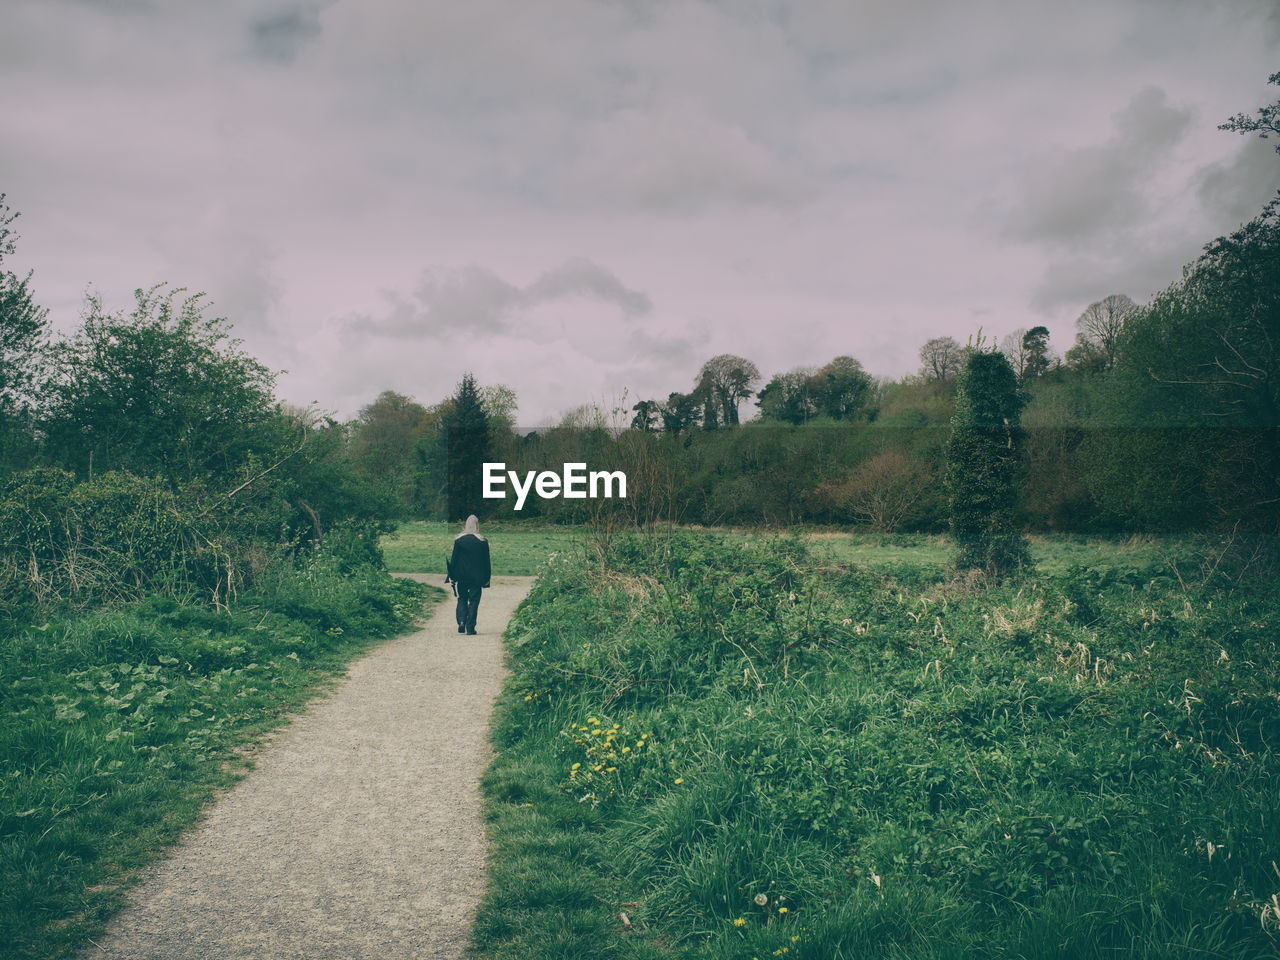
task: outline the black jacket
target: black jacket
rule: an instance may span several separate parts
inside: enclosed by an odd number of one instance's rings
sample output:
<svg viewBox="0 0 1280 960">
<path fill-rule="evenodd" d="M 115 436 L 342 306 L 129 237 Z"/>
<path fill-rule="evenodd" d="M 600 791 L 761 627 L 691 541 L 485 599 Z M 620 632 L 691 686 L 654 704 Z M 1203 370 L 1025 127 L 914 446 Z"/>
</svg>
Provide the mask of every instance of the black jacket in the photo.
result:
<svg viewBox="0 0 1280 960">
<path fill-rule="evenodd" d="M 450 575 L 456 583 L 489 587 L 491 575 L 489 545 L 487 541 L 469 533 L 455 539 L 449 565 Z"/>
</svg>

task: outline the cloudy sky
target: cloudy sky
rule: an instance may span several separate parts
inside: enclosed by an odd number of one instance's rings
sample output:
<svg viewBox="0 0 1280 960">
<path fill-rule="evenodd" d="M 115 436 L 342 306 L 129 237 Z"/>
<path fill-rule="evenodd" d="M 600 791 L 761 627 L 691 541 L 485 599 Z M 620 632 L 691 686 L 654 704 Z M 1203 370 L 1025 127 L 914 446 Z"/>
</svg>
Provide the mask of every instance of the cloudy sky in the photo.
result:
<svg viewBox="0 0 1280 960">
<path fill-rule="evenodd" d="M 726 351 L 752 358 L 766 375 L 848 353 L 878 376 L 914 372 L 923 340 L 1047 324 L 1059 351 L 1071 344 L 1074 319 L 1089 302 L 1119 292 L 1141 301 L 1176 278 L 1205 242 L 1251 217 L 1280 185 L 1280 161 L 1270 143 L 1217 131 L 1218 122 L 1280 97 L 1265 79 L 1280 67 L 1280 8 L 1271 0 L 969 0 L 327 0 L 7 0 L 0 42 L 0 190 L 21 214 L 15 270 L 34 270 L 34 289 L 59 330 L 75 328 L 88 289 L 124 309 L 136 288 L 164 282 L 206 292 L 250 351 L 276 370 L 281 398 L 350 415 L 386 388 L 432 403 L 449 394 L 463 372 L 516 389 L 522 422 L 534 424 L 583 402 L 614 404 L 688 389 L 703 360 Z"/>
</svg>

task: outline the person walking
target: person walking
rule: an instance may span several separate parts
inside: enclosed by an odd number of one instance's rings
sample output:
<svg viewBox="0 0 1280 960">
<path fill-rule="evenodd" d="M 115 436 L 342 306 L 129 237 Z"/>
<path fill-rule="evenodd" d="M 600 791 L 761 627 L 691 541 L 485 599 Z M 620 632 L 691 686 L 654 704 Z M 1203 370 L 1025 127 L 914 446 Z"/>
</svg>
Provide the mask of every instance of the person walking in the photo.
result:
<svg viewBox="0 0 1280 960">
<path fill-rule="evenodd" d="M 489 544 L 479 533 L 477 516 L 471 515 L 466 519 L 463 531 L 455 538 L 452 553 L 448 563 L 448 576 L 456 586 L 457 594 L 456 616 L 459 632 L 475 636 L 477 615 L 482 589 L 490 586 L 491 570 Z"/>
</svg>

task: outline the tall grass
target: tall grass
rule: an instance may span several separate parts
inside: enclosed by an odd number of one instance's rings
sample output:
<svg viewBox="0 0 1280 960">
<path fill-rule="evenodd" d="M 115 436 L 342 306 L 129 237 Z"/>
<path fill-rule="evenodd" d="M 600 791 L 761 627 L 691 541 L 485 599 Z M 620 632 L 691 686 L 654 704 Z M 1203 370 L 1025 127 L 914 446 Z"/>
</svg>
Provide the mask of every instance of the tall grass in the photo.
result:
<svg viewBox="0 0 1280 960">
<path fill-rule="evenodd" d="M 379 639 L 403 629 L 421 606 L 424 589 L 367 566 L 344 571 L 336 558 L 319 556 L 295 568 L 278 566 L 256 594 L 222 611 L 161 598 L 27 626 L 10 626 L 0 640 L 0 938 L 5 958 L 69 957 L 103 926 L 137 871 L 194 820 L 204 803 L 248 768 L 243 748 L 264 731 L 279 724 L 341 671 L 347 662 Z"/>
<path fill-rule="evenodd" d="M 513 673 L 500 704 L 494 735 L 499 754 L 485 782 L 496 850 L 475 941 L 488 957 L 1231 957 L 1276 955 L 1278 922 L 1267 906 L 1280 890 L 1280 769 L 1275 750 L 1280 741 L 1280 600 L 1262 583 L 1206 581 L 1191 591 L 1143 563 L 1060 573 L 998 586 L 949 581 L 927 571 L 899 577 L 814 556 L 799 541 L 743 541 L 702 535 L 651 545 L 621 543 L 610 571 L 567 558 L 549 566 L 507 634 Z"/>
</svg>

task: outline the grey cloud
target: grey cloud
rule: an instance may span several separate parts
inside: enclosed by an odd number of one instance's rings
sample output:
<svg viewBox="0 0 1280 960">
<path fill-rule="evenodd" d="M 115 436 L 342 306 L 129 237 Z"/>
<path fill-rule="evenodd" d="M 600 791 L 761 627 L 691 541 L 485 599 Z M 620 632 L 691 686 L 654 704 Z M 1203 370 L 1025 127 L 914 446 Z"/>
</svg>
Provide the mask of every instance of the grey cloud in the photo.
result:
<svg viewBox="0 0 1280 960">
<path fill-rule="evenodd" d="M 589 129 L 579 154 L 560 176 L 558 193 L 568 204 L 688 213 L 727 207 L 788 207 L 808 200 L 816 191 L 804 169 L 739 124 L 710 114 L 694 103 L 677 103 L 655 108 L 621 110 Z"/>
<path fill-rule="evenodd" d="M 1006 220 L 1006 232 L 1015 239 L 1046 242 L 1070 248 L 1091 245 L 1122 232 L 1146 212 L 1148 205 L 1144 187 L 1152 172 L 1162 167 L 1166 153 L 1180 141 L 1191 122 L 1191 110 L 1170 105 L 1164 92 L 1150 87 L 1134 97 L 1127 107 L 1115 116 L 1116 135 L 1103 145 L 1035 158 L 1024 175 L 1016 204 Z"/>
<path fill-rule="evenodd" d="M 1280 158 L 1275 151 L 1274 140 L 1264 140 L 1254 137 L 1242 145 L 1238 153 L 1228 161 L 1211 164 L 1200 169 L 1198 176 L 1197 197 L 1207 216 L 1222 229 L 1227 229 L 1251 218 L 1258 213 L 1262 205 L 1273 197 L 1280 188 Z"/>
<path fill-rule="evenodd" d="M 570 298 L 583 297 L 613 305 L 629 318 L 648 314 L 652 306 L 647 294 L 627 288 L 614 274 L 588 260 L 577 257 L 545 273 L 524 288 L 509 283 L 487 268 L 475 265 L 448 272 L 427 270 L 409 301 L 394 292 L 386 296 L 392 307 L 383 319 L 362 316 L 347 320 L 349 331 L 405 339 L 417 339 L 460 332 L 496 334 L 511 330 L 513 316 L 519 311 Z"/>
<path fill-rule="evenodd" d="M 629 350 L 636 357 L 660 361 L 664 368 L 693 369 L 697 366 L 695 361 L 708 338 L 706 335 L 690 337 L 653 334 L 641 329 L 633 330 L 628 341 Z M 679 387 L 673 386 L 673 390 Z"/>
<path fill-rule="evenodd" d="M 1125 293 L 1141 304 L 1179 278 L 1181 265 L 1193 261 L 1201 251 L 1202 237 L 1174 239 L 1144 248 L 1133 247 L 1124 260 L 1087 253 L 1055 260 L 1049 264 L 1036 288 L 1031 301 L 1031 307 L 1046 318 L 1056 315 L 1071 321 L 1090 303 L 1112 293 Z"/>
<path fill-rule="evenodd" d="M 585 258 L 575 258 L 541 276 L 525 290 L 523 295 L 526 302 L 535 303 L 571 296 L 590 296 L 602 301 L 615 304 L 628 316 L 644 315 L 651 310 L 650 299 L 644 293 L 628 289 L 612 274 Z"/>
<path fill-rule="evenodd" d="M 293 61 L 303 45 L 321 35 L 322 30 L 316 11 L 295 9 L 272 16 L 255 20 L 248 26 L 253 51 L 265 59 L 287 64 Z"/>
</svg>

